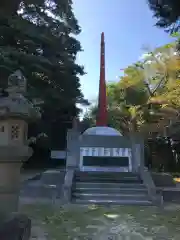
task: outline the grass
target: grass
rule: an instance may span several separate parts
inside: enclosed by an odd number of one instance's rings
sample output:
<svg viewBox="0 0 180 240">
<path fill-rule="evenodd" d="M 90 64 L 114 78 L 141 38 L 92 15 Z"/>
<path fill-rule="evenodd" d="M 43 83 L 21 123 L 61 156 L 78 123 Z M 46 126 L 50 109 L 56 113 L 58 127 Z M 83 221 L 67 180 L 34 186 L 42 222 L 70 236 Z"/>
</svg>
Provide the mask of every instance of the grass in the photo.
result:
<svg viewBox="0 0 180 240">
<path fill-rule="evenodd" d="M 71 206 L 58 207 L 47 205 L 30 204 L 32 205 L 25 205 L 21 206 L 21 212 L 28 214 L 33 219 L 35 224 L 38 224 L 48 232 L 49 239 L 53 240 L 82 239 L 101 239 L 103 234 L 107 236 L 110 232 L 115 231 L 117 235 L 128 234 L 140 234 L 146 237 L 152 237 L 153 240 L 165 239 L 180 239 L 180 208 L 175 210 L 161 210 L 155 207 L 133 207 L 127 206 L 101 207 L 91 206 L 87 207 L 71 205 Z M 138 236 L 137 240 L 141 240 L 141 236 Z"/>
</svg>

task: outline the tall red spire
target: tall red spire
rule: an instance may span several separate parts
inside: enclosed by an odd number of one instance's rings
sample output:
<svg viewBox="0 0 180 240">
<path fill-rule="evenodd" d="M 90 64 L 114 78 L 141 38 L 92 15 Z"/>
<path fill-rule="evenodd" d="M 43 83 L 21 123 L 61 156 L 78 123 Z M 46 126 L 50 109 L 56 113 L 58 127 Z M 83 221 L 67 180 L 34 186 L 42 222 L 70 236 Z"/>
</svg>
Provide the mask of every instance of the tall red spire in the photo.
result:
<svg viewBox="0 0 180 240">
<path fill-rule="evenodd" d="M 100 75 L 99 90 L 99 94 L 98 109 L 96 125 L 99 126 L 107 126 L 107 107 L 106 90 L 105 73 L 105 48 L 104 35 L 104 31 L 101 35 L 101 44 L 100 61 Z"/>
</svg>

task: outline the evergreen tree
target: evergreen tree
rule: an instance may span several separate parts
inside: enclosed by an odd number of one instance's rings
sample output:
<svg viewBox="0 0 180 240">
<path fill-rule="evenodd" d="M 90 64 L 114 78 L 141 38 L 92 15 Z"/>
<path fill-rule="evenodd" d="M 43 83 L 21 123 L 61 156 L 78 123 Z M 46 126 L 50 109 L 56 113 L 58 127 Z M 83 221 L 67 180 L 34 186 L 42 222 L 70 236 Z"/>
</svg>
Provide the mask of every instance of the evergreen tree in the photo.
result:
<svg viewBox="0 0 180 240">
<path fill-rule="evenodd" d="M 153 11 L 154 15 L 158 20 L 156 24 L 156 26 L 163 28 L 164 28 L 169 32 L 175 32 L 179 31 L 180 27 L 180 20 L 179 22 L 180 14 L 180 1 L 178 0 L 148 0 L 148 3 L 151 10 Z"/>
<path fill-rule="evenodd" d="M 83 68 L 75 63 L 77 53 L 81 50 L 81 46 L 78 40 L 75 38 L 81 31 L 72 9 L 72 0 L 8 0 L 4 1 L 0 1 L 0 87 L 3 88 L 7 87 L 7 77 L 16 70 L 20 69 L 28 81 L 28 86 L 27 97 L 31 98 L 39 98 L 43 100 L 42 113 L 43 111 L 41 122 L 36 128 L 39 132 L 44 131 L 50 136 L 55 139 L 53 132 L 58 135 L 58 141 L 60 141 L 61 129 L 67 129 L 67 124 L 71 123 L 72 118 L 78 114 L 78 110 L 75 103 L 84 100 L 80 89 L 79 76 L 84 74 Z M 34 125 L 32 130 L 30 127 L 30 131 L 35 135 L 34 130 Z"/>
<path fill-rule="evenodd" d="M 7 83 L 7 76 L 15 70 L 20 69 L 28 80 L 28 92 L 30 97 L 39 97 L 52 106 L 60 108 L 63 105 L 67 104 L 74 105 L 77 100 L 82 97 L 80 90 L 79 75 L 83 74 L 83 68 L 75 63 L 77 51 L 81 51 L 80 43 L 73 37 L 80 33 L 80 28 L 74 15 L 72 9 L 72 1 L 63 0 L 49 1 L 41 0 L 37 1 L 33 0 L 20 1 L 16 0 L 8 0 L 0 4 L 0 64 L 1 86 L 5 86 Z"/>
</svg>

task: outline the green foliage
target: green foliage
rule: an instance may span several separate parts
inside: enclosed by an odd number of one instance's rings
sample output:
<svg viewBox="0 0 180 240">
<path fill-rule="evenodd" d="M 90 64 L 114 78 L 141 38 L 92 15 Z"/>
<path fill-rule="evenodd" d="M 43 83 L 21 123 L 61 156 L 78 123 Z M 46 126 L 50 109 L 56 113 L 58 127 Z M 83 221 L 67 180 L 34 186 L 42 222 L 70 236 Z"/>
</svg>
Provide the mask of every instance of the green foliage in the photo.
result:
<svg viewBox="0 0 180 240">
<path fill-rule="evenodd" d="M 39 132 L 46 132 L 48 136 L 52 136 L 52 125 L 58 129 L 58 126 L 65 122 L 67 126 L 78 113 L 75 102 L 84 102 L 82 94 L 80 89 L 79 76 L 84 74 L 83 67 L 75 63 L 77 53 L 81 50 L 81 46 L 76 37 L 81 30 L 77 20 L 73 12 L 71 0 L 53 0 L 49 1 L 43 0 L 8 0 L 0 2 L 0 78 L 1 76 L 0 87 L 7 87 L 7 76 L 19 68 L 28 80 L 28 89 L 27 96 L 29 99 L 36 98 L 41 99 L 45 102 L 42 107 L 42 118 L 37 128 Z M 30 134 L 35 132 L 30 128 Z M 57 131 L 58 136 L 61 134 Z"/>
<path fill-rule="evenodd" d="M 173 32 L 171 35 L 171 37 L 178 38 L 180 37 L 180 33 L 178 32 Z"/>
<path fill-rule="evenodd" d="M 174 118 L 176 116 L 178 108 L 180 108 L 180 103 L 178 95 L 180 94 L 179 77 L 180 62 L 178 56 L 173 54 L 176 46 L 175 42 L 167 45 L 160 47 L 149 53 L 145 59 L 132 65 L 127 67 L 124 71 L 124 75 L 119 82 L 110 83 L 107 86 L 109 125 L 117 129 L 126 134 L 131 131 L 144 131 L 149 134 L 149 132 L 156 132 L 161 134 L 164 127 L 168 125 L 170 119 Z M 95 113 L 96 107 L 91 110 L 91 118 L 95 118 Z"/>
<path fill-rule="evenodd" d="M 2 3 L 0 5 L 0 32 L 1 36 L 0 41 L 0 64 L 1 72 L 6 79 L 10 72 L 12 72 L 17 69 L 21 69 L 28 80 L 28 87 L 29 95 L 36 95 L 44 100 L 57 102 L 59 106 L 64 105 L 64 102 L 71 105 L 73 101 L 73 105 L 78 98 L 83 98 L 79 88 L 80 87 L 78 75 L 82 75 L 84 73 L 82 68 L 75 63 L 76 53 L 81 50 L 80 43 L 74 38 L 72 34 L 77 34 L 81 31 L 79 27 L 72 11 L 72 5 L 71 1 L 52 1 L 49 3 L 43 0 L 35 1 L 28 0 L 23 2 L 19 1 L 16 1 L 16 9 L 14 9 L 15 6 L 14 1 L 9 1 L 9 5 L 7 6 Z M 6 75 L 2 73 L 6 71 Z M 19 14 L 16 13 L 19 9 Z"/>
<path fill-rule="evenodd" d="M 176 38 L 177 42 L 178 42 L 177 46 L 177 50 L 180 51 L 180 37 L 179 33 L 180 27 L 180 20 L 179 22 L 180 14 L 180 4 L 179 0 L 161 0 L 163 1 L 155 0 L 148 0 L 148 2 L 149 6 L 152 11 L 154 16 L 157 20 L 156 25 L 158 27 L 163 28 L 168 32 L 170 33 L 172 37 Z"/>
</svg>

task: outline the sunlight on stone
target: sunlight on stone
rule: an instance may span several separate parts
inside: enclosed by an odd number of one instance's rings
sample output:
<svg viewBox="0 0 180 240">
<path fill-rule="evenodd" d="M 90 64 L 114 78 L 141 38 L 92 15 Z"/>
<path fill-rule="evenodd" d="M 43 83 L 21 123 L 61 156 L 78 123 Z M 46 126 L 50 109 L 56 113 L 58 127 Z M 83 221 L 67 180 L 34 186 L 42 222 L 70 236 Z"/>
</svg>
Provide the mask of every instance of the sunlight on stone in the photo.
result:
<svg viewBox="0 0 180 240">
<path fill-rule="evenodd" d="M 88 209 L 93 210 L 99 209 L 97 208 L 99 207 L 95 205 L 92 205 L 88 206 Z"/>
<path fill-rule="evenodd" d="M 153 226 L 151 230 L 152 232 L 153 233 L 163 233 L 168 234 L 168 229 L 164 226 L 154 226 L 154 228 Z"/>
<path fill-rule="evenodd" d="M 180 184 L 180 178 L 174 178 L 174 179 L 175 182 L 179 182 Z"/>
<path fill-rule="evenodd" d="M 119 217 L 119 215 L 118 214 L 114 214 L 108 213 L 110 214 L 104 214 L 104 216 L 110 219 L 115 219 Z"/>
<path fill-rule="evenodd" d="M 127 218 L 130 220 L 134 219 L 134 215 L 133 217 L 132 214 L 127 214 Z"/>
<path fill-rule="evenodd" d="M 119 232 L 124 233 L 128 233 L 132 230 L 128 228 L 130 227 L 128 226 L 127 226 L 126 222 L 125 224 L 121 223 L 123 224 L 113 227 L 111 227 L 110 232 L 116 234 L 121 233 Z"/>
</svg>

